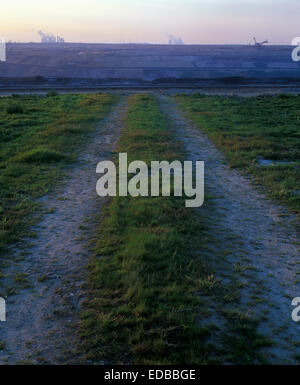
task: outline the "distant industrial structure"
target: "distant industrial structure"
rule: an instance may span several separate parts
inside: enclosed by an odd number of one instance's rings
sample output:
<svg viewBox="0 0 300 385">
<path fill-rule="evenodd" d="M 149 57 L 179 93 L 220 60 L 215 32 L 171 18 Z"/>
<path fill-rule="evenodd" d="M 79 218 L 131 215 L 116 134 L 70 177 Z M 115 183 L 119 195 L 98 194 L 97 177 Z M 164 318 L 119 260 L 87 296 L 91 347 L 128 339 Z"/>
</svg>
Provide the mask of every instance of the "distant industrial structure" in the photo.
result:
<svg viewBox="0 0 300 385">
<path fill-rule="evenodd" d="M 5 62 L 6 60 L 6 43 L 4 38 L 0 37 L 0 62 Z"/>
<path fill-rule="evenodd" d="M 45 33 L 41 31 L 38 31 L 38 33 L 41 39 L 41 43 L 65 43 L 65 39 L 59 36 L 54 36 L 53 34 L 49 33 Z"/>
<path fill-rule="evenodd" d="M 254 42 L 254 46 L 257 48 L 261 48 L 266 44 L 268 44 L 268 40 L 265 40 L 261 42 L 258 42 L 256 39 L 256 37 L 253 38 Z"/>
<path fill-rule="evenodd" d="M 178 37 L 178 38 L 172 35 L 168 35 L 169 37 L 168 44 L 171 45 L 183 45 L 184 43 L 181 37 Z"/>
<path fill-rule="evenodd" d="M 255 48 L 252 33 L 248 45 L 180 45 L 156 44 L 143 45 L 139 44 L 85 44 L 59 43 L 43 44 L 28 43 L 10 44 L 9 49 L 9 61 L 0 63 L 1 70 L 0 85 L 4 84 L 3 78 L 7 78 L 7 84 L 15 84 L 15 78 L 35 78 L 36 85 L 44 85 L 57 80 L 57 86 L 70 82 L 79 86 L 97 83 L 104 87 L 116 84 L 125 85 L 153 85 L 159 89 L 159 85 L 172 84 L 175 88 L 187 83 L 193 87 L 208 82 L 219 82 L 224 85 L 239 85 L 264 83 L 283 84 L 295 84 L 299 90 L 300 78 L 300 61 L 298 61 L 298 46 L 287 46 L 265 45 L 261 48 Z M 291 58 L 292 48 L 294 49 L 296 61 Z M 167 44 L 168 34 L 165 38 Z"/>
</svg>

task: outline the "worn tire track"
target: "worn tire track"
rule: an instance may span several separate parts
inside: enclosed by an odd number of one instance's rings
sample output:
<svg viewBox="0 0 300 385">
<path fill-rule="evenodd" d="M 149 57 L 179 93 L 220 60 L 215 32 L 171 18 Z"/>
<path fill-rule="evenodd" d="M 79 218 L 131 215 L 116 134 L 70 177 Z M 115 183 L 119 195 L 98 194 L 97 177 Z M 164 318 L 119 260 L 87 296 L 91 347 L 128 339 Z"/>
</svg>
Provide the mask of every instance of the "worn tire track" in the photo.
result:
<svg viewBox="0 0 300 385">
<path fill-rule="evenodd" d="M 67 171 L 66 181 L 55 192 L 44 197 L 41 201 L 48 212 L 33 230 L 38 236 L 34 239 L 25 239 L 12 250 L 15 259 L 22 258 L 25 248 L 27 255 L 22 262 L 16 263 L 3 271 L 6 277 L 2 283 L 7 287 L 14 285 L 14 278 L 21 273 L 26 275 L 26 285 L 14 295 L 9 296 L 7 302 L 7 322 L 0 325 L 0 341 L 5 342 L 5 349 L 0 352 L 0 364 L 12 364 L 26 362 L 33 363 L 60 364 L 81 362 L 80 354 L 76 353 L 77 338 L 75 325 L 78 321 L 82 304 L 86 297 L 85 283 L 87 274 L 86 267 L 90 259 L 89 243 L 95 234 L 96 226 L 95 220 L 104 200 L 97 197 L 95 188 L 97 177 L 95 171 L 98 162 L 110 158 L 127 110 L 127 100 L 125 96 L 105 119 L 100 122 L 82 153 L 78 163 Z"/>
<path fill-rule="evenodd" d="M 291 304 L 292 299 L 300 296 L 300 285 L 296 275 L 299 271 L 299 252 L 300 238 L 294 226 L 297 217 L 290 214 L 287 209 L 272 202 L 251 185 L 251 181 L 228 167 L 224 157 L 204 134 L 188 120 L 172 101 L 165 96 L 160 96 L 162 110 L 168 115 L 176 136 L 184 145 L 189 160 L 205 160 L 206 197 L 210 196 L 201 209 L 201 215 L 207 222 L 214 240 L 207 249 L 198 251 L 204 253 L 209 264 L 213 266 L 216 275 L 225 285 L 235 279 L 242 283 L 240 291 L 240 300 L 229 305 L 244 314 L 250 314 L 260 320 L 258 328 L 260 334 L 275 342 L 272 347 L 265 349 L 264 353 L 268 362 L 278 364 L 299 364 L 300 344 L 300 324 L 292 321 L 291 314 L 293 308 Z M 229 306 L 210 302 L 210 309 L 213 313 L 212 320 L 221 330 L 225 324 L 220 311 Z M 213 342 L 222 344 L 217 332 Z"/>
</svg>

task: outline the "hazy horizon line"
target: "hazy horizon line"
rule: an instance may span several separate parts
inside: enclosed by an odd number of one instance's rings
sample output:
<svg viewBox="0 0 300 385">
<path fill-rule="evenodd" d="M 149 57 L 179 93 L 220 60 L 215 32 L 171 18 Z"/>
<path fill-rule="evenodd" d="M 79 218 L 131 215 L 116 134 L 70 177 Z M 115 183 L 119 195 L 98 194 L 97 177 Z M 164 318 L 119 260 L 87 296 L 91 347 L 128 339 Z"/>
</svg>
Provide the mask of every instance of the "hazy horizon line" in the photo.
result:
<svg viewBox="0 0 300 385">
<path fill-rule="evenodd" d="M 6 44 L 38 44 L 46 46 L 49 45 L 63 46 L 69 44 L 79 44 L 102 45 L 155 45 L 178 46 L 217 46 L 215 45 L 222 46 L 228 46 L 226 45 L 234 46 L 238 46 L 255 47 L 255 44 L 235 43 L 192 43 L 174 44 L 153 42 L 94 42 L 66 41 L 62 43 L 55 42 L 51 42 L 29 41 L 14 41 L 8 40 L 10 41 L 6 41 Z M 289 46 L 293 44 L 275 44 L 269 43 L 264 45 L 264 47 L 269 46 Z"/>
</svg>

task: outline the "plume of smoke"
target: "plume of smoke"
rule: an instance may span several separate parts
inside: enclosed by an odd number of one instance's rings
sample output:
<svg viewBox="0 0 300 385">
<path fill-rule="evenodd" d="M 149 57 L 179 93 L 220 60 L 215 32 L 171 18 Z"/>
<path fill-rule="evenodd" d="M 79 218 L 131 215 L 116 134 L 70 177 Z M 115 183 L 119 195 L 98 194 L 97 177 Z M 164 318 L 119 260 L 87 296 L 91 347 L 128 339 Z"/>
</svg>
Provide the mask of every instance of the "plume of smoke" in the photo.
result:
<svg viewBox="0 0 300 385">
<path fill-rule="evenodd" d="M 58 36 L 56 38 L 53 34 L 49 33 L 45 33 L 42 31 L 38 31 L 39 36 L 40 34 L 41 42 L 44 43 L 64 43 L 65 41 L 62 37 Z"/>
<path fill-rule="evenodd" d="M 168 35 L 169 39 L 168 41 L 169 45 L 183 45 L 184 43 L 181 37 L 176 37 L 172 35 L 168 34 L 170 35 Z"/>
<path fill-rule="evenodd" d="M 41 32 L 43 31 L 38 31 L 38 35 L 39 34 L 41 38 L 41 42 L 44 43 L 55 43 L 56 41 L 56 39 L 54 35 L 47 33 Z"/>
</svg>

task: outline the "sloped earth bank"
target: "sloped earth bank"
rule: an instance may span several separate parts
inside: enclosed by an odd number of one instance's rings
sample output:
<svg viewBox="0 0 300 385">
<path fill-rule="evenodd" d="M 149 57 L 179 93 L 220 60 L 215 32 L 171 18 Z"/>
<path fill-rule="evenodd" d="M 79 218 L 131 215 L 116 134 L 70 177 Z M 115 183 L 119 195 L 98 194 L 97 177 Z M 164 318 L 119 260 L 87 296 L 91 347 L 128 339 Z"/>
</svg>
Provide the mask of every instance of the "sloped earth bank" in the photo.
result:
<svg viewBox="0 0 300 385">
<path fill-rule="evenodd" d="M 42 200 L 46 213 L 34 230 L 38 236 L 33 239 L 25 239 L 12 251 L 16 261 L 13 265 L 3 271 L 5 279 L 1 281 L 8 295 L 7 306 L 7 322 L 0 325 L 0 341 L 5 344 L 5 349 L 0 351 L 0 364 L 31 363 L 61 364 L 81 362 L 80 356 L 76 355 L 76 333 L 81 307 L 86 295 L 84 285 L 86 278 L 86 267 L 90 258 L 89 243 L 93 237 L 96 226 L 94 219 L 104 201 L 97 197 L 95 188 L 97 179 L 96 166 L 99 161 L 109 159 L 118 137 L 120 128 L 127 109 L 127 99 L 123 98 L 107 118 L 103 119 L 95 130 L 91 140 L 84 149 L 78 163 L 67 171 L 67 179 L 56 192 L 45 197 Z"/>
<path fill-rule="evenodd" d="M 207 307 L 210 311 L 207 320 L 199 320 L 201 324 L 215 325 L 215 332 L 211 335 L 212 343 L 225 353 L 228 362 L 239 362 L 239 355 L 248 350 L 250 346 L 243 346 L 243 339 L 233 335 L 238 331 L 244 335 L 248 332 L 235 327 L 239 320 L 247 318 L 257 321 L 257 331 L 273 344 L 262 343 L 259 350 L 259 342 L 256 347 L 262 354 L 262 362 L 282 364 L 299 364 L 300 354 L 300 324 L 293 321 L 291 315 L 293 308 L 291 304 L 292 299 L 300 296 L 299 271 L 299 252 L 300 238 L 296 231 L 293 222 L 297 219 L 288 213 L 287 209 L 269 200 L 251 185 L 251 181 L 227 166 L 224 157 L 203 133 L 188 120 L 184 116 L 177 106 L 165 96 L 160 96 L 163 111 L 169 116 L 176 137 L 184 144 L 188 160 L 205 160 L 206 199 L 200 215 L 207 220 L 211 239 L 201 252 L 205 255 L 208 262 L 214 269 L 214 277 L 224 285 L 231 286 L 232 295 L 228 298 L 207 298 Z"/>
</svg>

